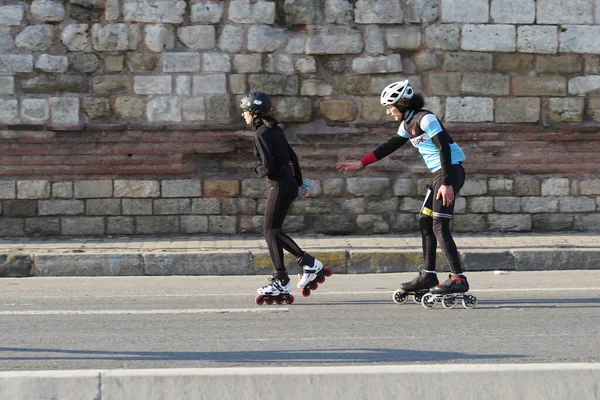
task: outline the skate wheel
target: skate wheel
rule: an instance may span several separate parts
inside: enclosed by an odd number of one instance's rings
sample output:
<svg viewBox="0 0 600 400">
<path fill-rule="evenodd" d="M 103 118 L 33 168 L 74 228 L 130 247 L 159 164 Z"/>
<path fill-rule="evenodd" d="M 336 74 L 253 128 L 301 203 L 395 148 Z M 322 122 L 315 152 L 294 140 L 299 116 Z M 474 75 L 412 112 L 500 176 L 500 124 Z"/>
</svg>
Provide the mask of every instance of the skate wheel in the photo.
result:
<svg viewBox="0 0 600 400">
<path fill-rule="evenodd" d="M 325 268 L 324 267 L 323 272 L 324 270 L 323 275 L 327 277 L 331 276 L 333 272 L 332 272 L 331 268 Z"/>
<path fill-rule="evenodd" d="M 301 292 L 302 296 L 306 297 L 310 296 L 311 292 L 310 288 L 306 287 L 304 288 L 303 288 Z"/>
<path fill-rule="evenodd" d="M 274 303 L 274 299 L 272 298 L 266 298 L 265 301 L 266 304 L 271 305 Z"/>
<path fill-rule="evenodd" d="M 285 298 L 285 303 L 288 304 L 293 304 L 294 300 L 294 296 L 292 295 L 290 295 Z"/>
<path fill-rule="evenodd" d="M 315 281 L 311 281 L 308 286 L 311 290 L 316 290 L 318 287 L 318 283 Z"/>
<path fill-rule="evenodd" d="M 397 304 L 402 304 L 406 303 L 407 299 L 407 295 L 401 290 L 398 290 L 394 292 L 392 297 L 393 301 Z"/>
<path fill-rule="evenodd" d="M 453 295 L 444 295 L 441 302 L 442 302 L 442 306 L 447 309 L 449 309 L 453 308 L 456 304 L 456 297 Z"/>
<path fill-rule="evenodd" d="M 275 299 L 275 303 L 278 305 L 282 305 L 284 303 L 284 299 L 283 298 L 279 298 L 279 297 Z"/>
<path fill-rule="evenodd" d="M 422 293 L 417 293 L 413 295 L 413 299 L 414 303 L 419 304 L 421 304 L 422 299 L 423 295 Z"/>
<path fill-rule="evenodd" d="M 264 303 L 264 296 L 260 295 L 255 298 L 255 303 L 258 305 L 263 305 Z"/>
<path fill-rule="evenodd" d="M 316 279 L 316 282 L 321 283 L 323 283 L 325 280 L 325 276 L 323 275 L 318 275 Z"/>
<path fill-rule="evenodd" d="M 423 307 L 427 308 L 428 309 L 432 309 L 436 306 L 437 301 L 436 297 L 432 294 L 430 293 L 426 293 L 428 294 L 423 295 L 421 303 Z"/>
<path fill-rule="evenodd" d="M 470 295 L 464 295 L 462 301 L 463 308 L 464 307 L 468 309 L 472 309 L 476 307 L 478 303 L 478 299 L 474 296 Z"/>
</svg>

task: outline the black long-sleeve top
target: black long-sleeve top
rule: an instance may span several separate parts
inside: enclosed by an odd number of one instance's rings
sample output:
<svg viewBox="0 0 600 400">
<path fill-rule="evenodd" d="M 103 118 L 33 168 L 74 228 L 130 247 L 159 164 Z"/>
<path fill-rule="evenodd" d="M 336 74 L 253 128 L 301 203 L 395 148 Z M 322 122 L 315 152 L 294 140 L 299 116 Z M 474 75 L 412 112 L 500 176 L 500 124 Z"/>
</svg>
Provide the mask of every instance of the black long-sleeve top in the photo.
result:
<svg viewBox="0 0 600 400">
<path fill-rule="evenodd" d="M 299 187 L 302 183 L 302 174 L 296 154 L 290 145 L 282 129 L 277 125 L 270 128 L 260 122 L 255 124 L 256 132 L 254 143 L 254 155 L 259 162 L 255 168 L 256 174 L 260 177 L 267 177 L 272 180 L 278 180 L 284 177 L 286 168 L 291 168 Z"/>
</svg>

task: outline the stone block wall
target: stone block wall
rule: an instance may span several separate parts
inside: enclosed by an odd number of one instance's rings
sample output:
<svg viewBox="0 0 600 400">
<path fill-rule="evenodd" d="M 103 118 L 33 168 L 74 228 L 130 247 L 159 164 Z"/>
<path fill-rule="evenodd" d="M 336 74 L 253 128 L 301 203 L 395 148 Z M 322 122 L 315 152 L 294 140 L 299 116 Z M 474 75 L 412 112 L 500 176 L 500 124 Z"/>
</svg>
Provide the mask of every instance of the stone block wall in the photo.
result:
<svg viewBox="0 0 600 400">
<path fill-rule="evenodd" d="M 252 177 L 251 132 L 244 129 L 237 105 L 241 94 L 258 89 L 272 96 L 276 111 L 315 186 L 312 198 L 296 201 L 287 229 L 308 232 L 403 232 L 413 230 L 427 174 L 417 153 L 407 148 L 351 177 L 338 175 L 334 168 L 336 161 L 361 157 L 395 133 L 396 128 L 378 102 L 379 92 L 390 82 L 408 78 L 426 98 L 426 106 L 440 117 L 468 156 L 466 167 L 470 180 L 458 205 L 458 231 L 598 230 L 600 85 L 600 5 L 597 0 L 238 0 L 3 0 L 0 5 L 0 236 L 225 233 L 259 232 L 265 185 Z"/>
</svg>

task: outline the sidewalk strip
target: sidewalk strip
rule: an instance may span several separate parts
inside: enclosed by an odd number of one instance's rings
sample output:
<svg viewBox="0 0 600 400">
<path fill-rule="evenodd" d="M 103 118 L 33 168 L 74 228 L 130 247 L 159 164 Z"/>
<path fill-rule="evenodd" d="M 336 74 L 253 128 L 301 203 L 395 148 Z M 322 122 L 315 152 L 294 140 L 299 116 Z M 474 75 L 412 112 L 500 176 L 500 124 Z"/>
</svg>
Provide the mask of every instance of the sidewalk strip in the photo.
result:
<svg viewBox="0 0 600 400">
<path fill-rule="evenodd" d="M 128 315 L 137 314 L 141 315 L 158 314 L 202 314 L 225 313 L 245 313 L 249 312 L 253 313 L 272 312 L 286 312 L 290 310 L 285 307 L 278 307 L 268 308 L 251 308 L 229 309 L 199 309 L 145 310 L 48 310 L 44 311 L 40 310 L 36 311 L 0 311 L 0 315 Z"/>
</svg>

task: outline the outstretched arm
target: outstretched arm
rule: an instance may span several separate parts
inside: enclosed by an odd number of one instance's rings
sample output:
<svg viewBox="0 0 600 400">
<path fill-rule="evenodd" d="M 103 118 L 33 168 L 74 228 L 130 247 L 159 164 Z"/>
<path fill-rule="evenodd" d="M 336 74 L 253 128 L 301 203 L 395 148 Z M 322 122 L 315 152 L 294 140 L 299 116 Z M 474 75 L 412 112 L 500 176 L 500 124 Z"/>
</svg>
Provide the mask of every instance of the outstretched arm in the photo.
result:
<svg viewBox="0 0 600 400">
<path fill-rule="evenodd" d="M 347 173 L 348 171 L 357 170 L 365 166 L 380 160 L 385 157 L 394 152 L 404 145 L 408 140 L 408 139 L 397 135 L 393 137 L 385 143 L 379 146 L 371 153 L 364 157 L 360 161 L 340 162 L 336 166 L 340 172 Z"/>
</svg>

